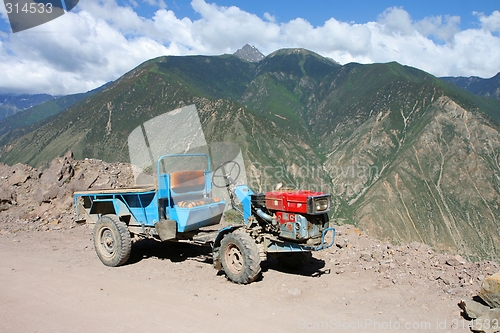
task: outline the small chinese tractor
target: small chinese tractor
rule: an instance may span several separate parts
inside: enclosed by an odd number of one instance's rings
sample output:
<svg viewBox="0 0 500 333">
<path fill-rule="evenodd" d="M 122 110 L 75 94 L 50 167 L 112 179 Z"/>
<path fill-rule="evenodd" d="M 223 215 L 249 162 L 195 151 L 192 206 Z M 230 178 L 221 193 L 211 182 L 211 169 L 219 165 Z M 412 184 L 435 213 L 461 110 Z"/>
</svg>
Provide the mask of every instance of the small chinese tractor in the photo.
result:
<svg viewBox="0 0 500 333">
<path fill-rule="evenodd" d="M 152 238 L 162 241 L 188 241 L 212 245 L 214 267 L 225 272 L 228 279 L 236 283 L 245 284 L 257 279 L 261 271 L 261 261 L 267 259 L 268 255 L 276 256 L 282 265 L 296 269 L 308 261 L 312 251 L 318 251 L 333 246 L 336 229 L 329 227 L 330 194 L 301 190 L 279 190 L 265 193 L 254 193 L 248 186 L 235 183 L 241 171 L 239 164 L 233 161 L 224 162 L 212 174 L 208 154 L 175 154 L 161 156 L 158 161 L 155 185 L 123 189 L 82 191 L 74 194 L 77 219 L 93 225 L 94 231 L 93 235 L 95 251 L 102 262 L 108 266 L 118 266 L 126 263 L 130 255 L 132 236 Z M 243 224 L 225 227 L 219 230 L 207 230 L 207 227 L 219 224 L 227 202 L 212 196 L 212 186 L 228 189 L 231 206 L 243 214 Z M 184 163 L 181 171 L 165 170 L 166 160 L 190 159 L 204 159 L 204 166 L 200 168 L 199 163 Z"/>
</svg>

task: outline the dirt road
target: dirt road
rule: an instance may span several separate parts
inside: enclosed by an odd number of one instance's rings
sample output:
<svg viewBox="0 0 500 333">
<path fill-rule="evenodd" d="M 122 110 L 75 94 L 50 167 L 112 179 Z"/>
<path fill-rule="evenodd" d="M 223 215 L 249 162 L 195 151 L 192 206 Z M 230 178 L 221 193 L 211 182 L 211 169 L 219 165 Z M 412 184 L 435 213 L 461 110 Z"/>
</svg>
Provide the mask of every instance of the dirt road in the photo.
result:
<svg viewBox="0 0 500 333">
<path fill-rule="evenodd" d="M 274 260 L 266 263 L 262 280 L 248 285 L 235 285 L 212 268 L 209 248 L 186 244 L 134 243 L 133 256 L 127 265 L 116 268 L 108 268 L 99 261 L 93 250 L 91 230 L 82 225 L 71 228 L 41 232 L 8 232 L 0 235 L 0 332 L 269 332 L 468 332 L 467 323 L 459 316 L 460 310 L 457 306 L 461 296 L 444 292 L 434 280 L 410 273 L 403 279 L 396 274 L 384 274 L 353 257 L 347 251 L 336 247 L 315 255 L 315 259 L 298 273 L 285 272 Z"/>
</svg>

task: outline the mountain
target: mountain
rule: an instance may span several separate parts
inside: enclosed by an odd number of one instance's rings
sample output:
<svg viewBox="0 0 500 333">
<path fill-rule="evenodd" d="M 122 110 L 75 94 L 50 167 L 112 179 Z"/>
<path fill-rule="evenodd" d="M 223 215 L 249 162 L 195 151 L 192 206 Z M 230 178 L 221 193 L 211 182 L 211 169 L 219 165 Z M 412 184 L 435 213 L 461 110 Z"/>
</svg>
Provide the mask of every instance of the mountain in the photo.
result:
<svg viewBox="0 0 500 333">
<path fill-rule="evenodd" d="M 500 72 L 491 78 L 485 79 L 473 76 L 471 77 L 441 77 L 444 81 L 452 83 L 459 87 L 468 91 L 474 94 L 487 97 L 492 97 L 500 100 Z"/>
<path fill-rule="evenodd" d="M 37 94 L 33 95 L 25 94 L 18 95 L 12 94 L 0 94 L 0 121 L 3 119 L 13 115 L 20 111 L 24 110 L 43 103 L 50 100 L 57 98 L 47 94 Z"/>
<path fill-rule="evenodd" d="M 157 116 L 185 105 L 196 104 L 207 143 L 228 142 L 236 143 L 243 153 L 249 184 L 256 192 L 266 190 L 283 181 L 288 186 L 328 191 L 334 195 L 332 217 L 335 222 L 356 224 L 375 237 L 396 243 L 423 242 L 442 252 L 460 253 L 470 259 L 499 259 L 500 179 L 500 101 L 476 96 L 420 70 L 394 63 L 364 65 L 353 63 L 344 66 L 305 49 L 285 49 L 276 51 L 258 62 L 248 62 L 233 55 L 209 56 L 161 57 L 147 61 L 100 91 L 23 135 L 9 141 L 10 134 L 5 134 L 0 161 L 10 164 L 19 162 L 40 166 L 71 149 L 78 160 L 90 157 L 111 161 L 129 161 L 126 138 L 136 127 Z M 165 136 L 176 135 L 166 131 Z"/>
<path fill-rule="evenodd" d="M 251 46 L 247 44 L 246 43 L 242 49 L 238 49 L 234 54 L 236 56 L 240 58 L 249 62 L 258 62 L 264 59 L 265 57 L 258 49 L 253 46 Z"/>
<path fill-rule="evenodd" d="M 51 98 L 34 106 L 30 107 L 0 121 L 0 146 L 4 145 L 41 126 L 50 118 L 55 116 L 69 107 L 103 89 L 108 83 L 100 87 L 84 93 L 73 94 L 56 98 L 56 97 Z"/>
</svg>

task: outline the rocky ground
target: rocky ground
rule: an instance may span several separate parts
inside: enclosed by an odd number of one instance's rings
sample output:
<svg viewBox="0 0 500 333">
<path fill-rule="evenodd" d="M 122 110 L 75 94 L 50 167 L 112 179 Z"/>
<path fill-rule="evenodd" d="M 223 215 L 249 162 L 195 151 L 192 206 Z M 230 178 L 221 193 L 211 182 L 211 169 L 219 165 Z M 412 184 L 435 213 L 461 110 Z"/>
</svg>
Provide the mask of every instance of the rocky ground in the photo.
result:
<svg viewBox="0 0 500 333">
<path fill-rule="evenodd" d="M 210 248 L 195 245 L 141 241 L 134 243 L 132 257 L 127 265 L 117 268 L 109 268 L 101 264 L 93 251 L 91 229 L 74 222 L 73 192 L 88 189 L 124 187 L 133 183 L 132 171 L 124 164 L 110 164 L 97 160 L 75 161 L 69 153 L 62 158 L 54 160 L 47 170 L 40 171 L 24 165 L 7 166 L 0 164 L 0 249 L 3 258 L 0 263 L 0 330 L 5 332 L 92 331 L 127 332 L 149 330 L 155 332 L 227 331 L 260 332 L 265 328 L 277 332 L 316 331 L 397 332 L 401 331 L 468 332 L 470 322 L 461 315 L 460 300 L 476 296 L 484 278 L 499 271 L 500 264 L 489 261 L 471 263 L 459 256 L 437 253 L 428 246 L 420 243 L 393 245 L 369 237 L 361 230 L 349 225 L 337 226 L 336 246 L 314 254 L 313 261 L 295 273 L 282 268 L 274 259 L 263 263 L 263 279 L 246 286 L 233 285 L 211 267 Z"/>
<path fill-rule="evenodd" d="M 74 214 L 73 199 L 73 192 L 82 190 L 125 187 L 133 184 L 133 176 L 131 168 L 127 165 L 122 163 L 111 164 L 98 160 L 90 159 L 75 161 L 71 153 L 67 153 L 64 157 L 53 160 L 49 167 L 42 172 L 27 165 L 17 164 L 11 167 L 0 163 L 0 234 L 24 231 L 42 231 L 62 229 L 73 227 Z"/>
</svg>

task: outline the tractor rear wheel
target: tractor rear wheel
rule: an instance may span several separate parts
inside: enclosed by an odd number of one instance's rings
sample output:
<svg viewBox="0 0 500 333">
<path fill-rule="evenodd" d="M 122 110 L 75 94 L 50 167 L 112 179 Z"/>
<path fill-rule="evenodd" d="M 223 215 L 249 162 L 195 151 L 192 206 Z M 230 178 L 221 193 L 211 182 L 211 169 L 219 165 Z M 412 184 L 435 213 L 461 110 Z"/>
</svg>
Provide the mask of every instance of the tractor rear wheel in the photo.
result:
<svg viewBox="0 0 500 333">
<path fill-rule="evenodd" d="M 93 237 L 95 250 L 97 255 L 104 265 L 114 267 L 122 265 L 128 260 L 131 252 L 131 238 L 126 224 L 118 219 L 118 217 L 114 215 L 104 215 L 106 216 L 101 216 L 95 225 Z"/>
<path fill-rule="evenodd" d="M 239 230 L 237 230 L 224 236 L 221 242 L 220 250 L 222 267 L 228 279 L 239 284 L 247 284 L 257 279 L 261 271 L 261 261 L 256 243 L 254 241 L 248 234 Z"/>
<path fill-rule="evenodd" d="M 277 256 L 278 262 L 284 267 L 290 269 L 299 269 L 301 268 L 311 261 L 312 256 L 311 252 L 286 252 L 284 253 L 279 253 Z"/>
</svg>

